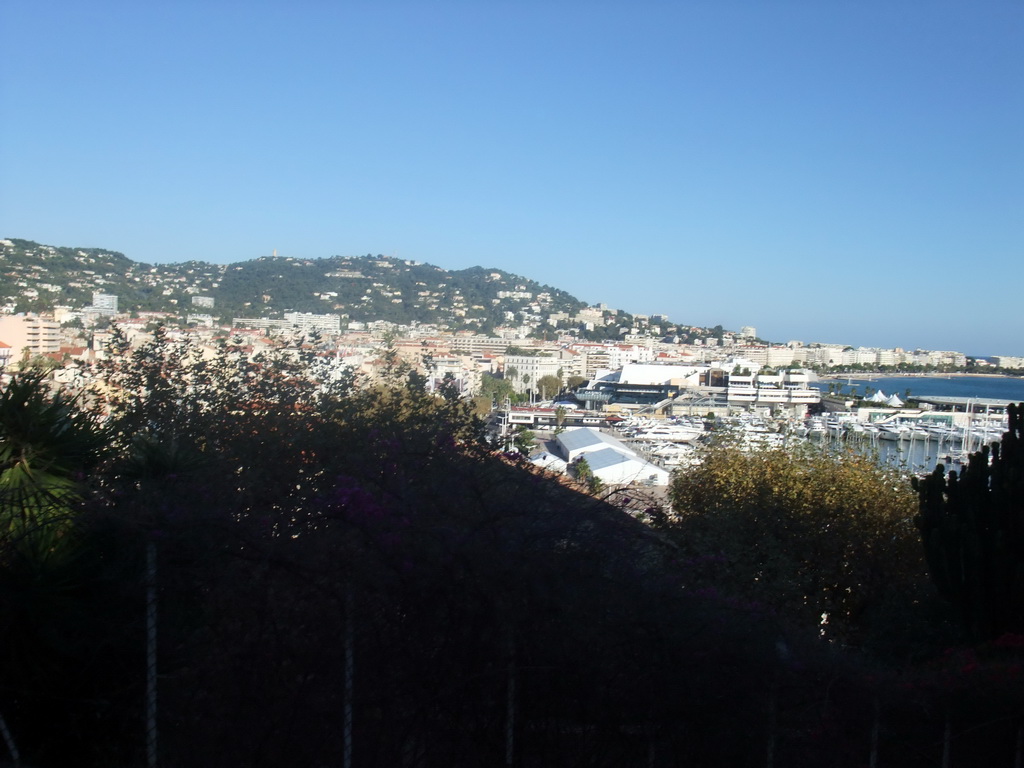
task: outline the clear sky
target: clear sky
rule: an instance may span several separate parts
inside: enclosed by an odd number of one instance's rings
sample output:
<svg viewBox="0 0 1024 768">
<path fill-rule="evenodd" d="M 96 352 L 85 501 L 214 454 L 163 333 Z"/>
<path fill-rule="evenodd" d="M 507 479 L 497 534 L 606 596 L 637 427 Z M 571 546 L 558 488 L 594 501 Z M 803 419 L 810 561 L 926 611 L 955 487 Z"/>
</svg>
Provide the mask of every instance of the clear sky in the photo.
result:
<svg viewBox="0 0 1024 768">
<path fill-rule="evenodd" d="M 755 326 L 762 338 L 1024 355 L 1024 2 L 828 1 L 602 2 L 598 0 L 279 1 L 169 0 L 162 2 L 10 0 L 0 4 L 0 236 L 117 250 L 138 261 L 239 261 L 276 252 L 301 258 L 385 253 L 454 269 L 477 265 L 505 269 L 569 291 L 583 300 L 698 325 Z"/>
</svg>

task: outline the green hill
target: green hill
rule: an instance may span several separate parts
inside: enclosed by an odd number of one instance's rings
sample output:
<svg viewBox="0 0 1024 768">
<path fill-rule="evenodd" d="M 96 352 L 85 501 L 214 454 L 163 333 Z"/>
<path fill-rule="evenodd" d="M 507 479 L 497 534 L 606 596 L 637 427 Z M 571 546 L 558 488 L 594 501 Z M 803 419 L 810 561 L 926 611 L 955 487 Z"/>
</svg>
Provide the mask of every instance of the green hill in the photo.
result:
<svg viewBox="0 0 1024 768">
<path fill-rule="evenodd" d="M 502 270 L 477 267 L 452 272 L 433 265 L 381 256 L 333 257 L 318 259 L 263 257 L 226 265 L 192 261 L 173 264 L 151 265 L 134 261 L 119 252 L 95 248 L 55 247 L 18 239 L 0 240 L 0 265 L 4 279 L 0 285 L 0 301 L 11 311 L 48 311 L 60 305 L 78 309 L 91 304 L 93 291 L 118 295 L 120 311 L 204 312 L 226 321 L 234 317 L 278 316 L 288 311 L 341 314 L 354 321 L 384 320 L 401 324 L 436 323 L 451 327 L 486 330 L 505 322 L 521 322 L 559 312 L 573 313 L 587 305 L 569 293 Z M 214 309 L 192 308 L 192 296 L 214 298 Z"/>
</svg>

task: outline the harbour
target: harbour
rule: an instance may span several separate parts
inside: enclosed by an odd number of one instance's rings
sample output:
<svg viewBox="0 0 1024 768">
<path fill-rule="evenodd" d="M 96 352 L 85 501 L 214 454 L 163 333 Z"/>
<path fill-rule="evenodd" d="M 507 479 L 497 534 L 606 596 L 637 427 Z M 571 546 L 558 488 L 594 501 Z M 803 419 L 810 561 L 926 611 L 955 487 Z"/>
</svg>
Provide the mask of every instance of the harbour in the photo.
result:
<svg viewBox="0 0 1024 768">
<path fill-rule="evenodd" d="M 634 418 L 617 425 L 649 460 L 672 468 L 689 465 L 698 459 L 695 445 L 725 433 L 743 450 L 768 447 L 784 449 L 807 443 L 832 451 L 854 451 L 874 457 L 880 462 L 914 475 L 931 472 L 938 463 L 955 471 L 964 465 L 972 453 L 1001 440 L 1006 424 L 1006 404 L 1024 401 L 1024 378 L 973 375 L 872 377 L 863 376 L 815 381 L 825 401 L 858 400 L 844 410 L 824 410 L 805 419 L 775 418 L 752 414 L 742 414 L 707 422 L 705 434 L 694 438 L 692 419 L 685 424 L 685 437 L 673 438 L 680 430 L 671 419 L 656 425 Z M 908 398 L 916 407 L 905 407 L 903 400 Z"/>
<path fill-rule="evenodd" d="M 538 407 L 507 407 L 503 415 L 503 433 L 513 427 L 538 429 L 543 435 L 582 426 L 596 429 L 621 441 L 623 449 L 667 471 L 684 469 L 700 462 L 702 446 L 717 440 L 728 440 L 739 450 L 777 449 L 792 450 L 809 445 L 830 452 L 857 452 L 908 474 L 928 474 L 940 463 L 948 470 L 959 470 L 973 453 L 1001 440 L 1007 427 L 1006 410 L 1010 402 L 1024 402 L 1024 379 L 992 376 L 866 376 L 814 381 L 813 385 L 822 391 L 821 403 L 802 416 L 791 411 L 712 404 L 710 397 L 701 408 L 670 408 L 661 402 L 629 412 L 557 407 L 557 403 Z M 668 402 L 689 403 L 682 394 Z"/>
</svg>

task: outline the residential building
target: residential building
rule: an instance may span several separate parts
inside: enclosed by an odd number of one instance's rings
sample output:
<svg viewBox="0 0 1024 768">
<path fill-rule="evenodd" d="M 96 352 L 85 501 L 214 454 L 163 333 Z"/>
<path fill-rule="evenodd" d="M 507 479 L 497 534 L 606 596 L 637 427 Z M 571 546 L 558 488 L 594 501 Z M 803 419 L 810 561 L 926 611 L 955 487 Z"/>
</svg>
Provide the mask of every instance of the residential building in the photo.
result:
<svg viewBox="0 0 1024 768">
<path fill-rule="evenodd" d="M 12 348 L 14 357 L 20 357 L 23 350 L 28 349 L 30 354 L 34 355 L 56 353 L 60 351 L 60 325 L 52 319 L 33 314 L 0 315 L 0 340 Z"/>
<path fill-rule="evenodd" d="M 992 358 L 995 365 L 1004 368 L 1011 368 L 1015 369 L 1024 368 L 1024 357 L 1008 356 L 995 356 Z"/>
<path fill-rule="evenodd" d="M 84 308 L 84 312 L 90 312 L 99 315 L 111 316 L 118 314 L 118 296 L 111 294 L 93 291 L 92 296 L 92 305 Z"/>
<path fill-rule="evenodd" d="M 258 318 L 233 318 L 232 323 L 234 327 L 249 327 L 262 328 L 268 330 L 279 330 L 288 331 L 295 330 L 303 332 L 314 331 L 320 331 L 330 333 L 339 333 L 341 319 L 339 315 L 333 314 L 293 313 L 284 313 L 284 319 Z"/>
<path fill-rule="evenodd" d="M 537 381 L 546 376 L 552 376 L 557 378 L 564 384 L 569 375 L 578 375 L 578 357 L 568 350 L 557 350 L 533 355 L 506 355 L 504 361 L 504 375 L 512 384 L 516 392 L 521 394 L 537 390 Z M 557 392 L 546 392 L 547 397 L 553 396 Z"/>
</svg>

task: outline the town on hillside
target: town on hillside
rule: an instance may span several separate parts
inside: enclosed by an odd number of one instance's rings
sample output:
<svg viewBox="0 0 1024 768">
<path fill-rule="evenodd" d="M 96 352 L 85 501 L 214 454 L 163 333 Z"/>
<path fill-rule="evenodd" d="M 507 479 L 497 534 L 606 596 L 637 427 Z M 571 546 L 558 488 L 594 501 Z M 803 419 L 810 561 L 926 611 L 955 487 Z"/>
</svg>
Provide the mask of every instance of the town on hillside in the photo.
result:
<svg viewBox="0 0 1024 768">
<path fill-rule="evenodd" d="M 158 328 L 171 340 L 187 340 L 210 359 L 227 339 L 251 356 L 279 348 L 303 348 L 317 355 L 331 375 L 373 382 L 395 358 L 420 375 L 426 387 L 474 400 L 478 413 L 489 418 L 496 437 L 510 448 L 526 430 L 551 440 L 517 445 L 548 468 L 564 471 L 586 452 L 592 465 L 608 460 L 601 477 L 609 484 L 666 485 L 671 468 L 692 460 L 692 445 L 704 430 L 698 419 L 750 417 L 743 424 L 748 438 L 762 430 L 756 419 L 771 419 L 777 436 L 783 426 L 816 429 L 805 421 L 818 410 L 851 411 L 851 401 L 825 395 L 813 384 L 819 375 L 858 372 L 964 371 L 969 365 L 1001 370 L 1024 367 L 1024 360 L 1005 358 L 977 362 L 956 351 L 859 348 L 836 344 L 763 341 L 752 326 L 735 331 L 681 325 L 662 315 L 631 314 L 600 304 L 592 307 L 564 292 L 499 270 L 478 269 L 449 272 L 433 266 L 379 256 L 302 260 L 274 256 L 232 265 L 187 263 L 158 266 L 138 264 L 115 252 L 44 246 L 24 240 L 1 240 L 6 290 L 0 310 L 0 367 L 46 366 L 59 386 L 86 387 L 95 363 L 104 359 L 115 332 L 135 348 L 151 341 Z M 571 427 L 615 428 L 630 446 L 597 437 L 592 445 L 576 445 L 560 433 Z M 890 421 L 901 403 L 864 403 L 858 421 Z M 964 430 L 963 417 L 942 426 Z"/>
</svg>

